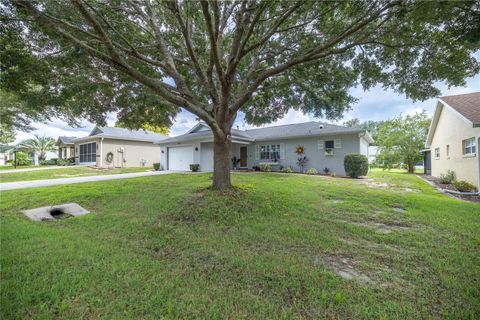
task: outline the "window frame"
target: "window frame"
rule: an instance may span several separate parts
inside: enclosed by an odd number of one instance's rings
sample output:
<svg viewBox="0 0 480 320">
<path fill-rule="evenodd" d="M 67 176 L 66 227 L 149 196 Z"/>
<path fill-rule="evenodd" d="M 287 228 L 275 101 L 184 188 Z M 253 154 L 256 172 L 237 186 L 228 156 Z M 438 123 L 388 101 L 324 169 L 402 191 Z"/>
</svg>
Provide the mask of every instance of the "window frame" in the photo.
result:
<svg viewBox="0 0 480 320">
<path fill-rule="evenodd" d="M 474 137 L 473 137 L 466 139 L 462 140 L 462 152 L 464 156 L 472 156 L 476 155 L 477 147 L 476 142 L 476 138 Z M 469 152 L 467 152 L 467 147 L 469 150 Z M 469 143 L 468 147 L 467 144 L 467 143 Z"/>
<path fill-rule="evenodd" d="M 435 159 L 440 159 L 440 147 L 438 147 L 434 149 L 434 153 Z"/>
<path fill-rule="evenodd" d="M 275 160 L 279 161 L 281 158 L 281 147 L 280 143 L 271 143 L 273 144 L 268 144 L 260 145 L 259 148 L 259 160 Z"/>
</svg>

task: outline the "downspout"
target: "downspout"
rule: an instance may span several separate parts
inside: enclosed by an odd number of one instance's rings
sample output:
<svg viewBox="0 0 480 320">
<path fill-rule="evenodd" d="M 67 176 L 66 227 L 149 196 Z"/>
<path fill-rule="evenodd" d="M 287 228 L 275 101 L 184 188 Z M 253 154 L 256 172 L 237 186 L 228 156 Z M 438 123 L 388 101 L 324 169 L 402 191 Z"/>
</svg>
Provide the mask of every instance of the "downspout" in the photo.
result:
<svg viewBox="0 0 480 320">
<path fill-rule="evenodd" d="M 100 140 L 100 167 L 103 167 L 103 142 L 104 138 L 102 137 Z"/>
<path fill-rule="evenodd" d="M 479 151 L 480 143 L 480 136 L 479 136 L 475 139 L 477 139 L 476 147 L 477 163 L 478 163 L 477 170 L 478 177 L 477 186 L 477 190 L 479 194 L 480 192 L 480 149 Z"/>
</svg>

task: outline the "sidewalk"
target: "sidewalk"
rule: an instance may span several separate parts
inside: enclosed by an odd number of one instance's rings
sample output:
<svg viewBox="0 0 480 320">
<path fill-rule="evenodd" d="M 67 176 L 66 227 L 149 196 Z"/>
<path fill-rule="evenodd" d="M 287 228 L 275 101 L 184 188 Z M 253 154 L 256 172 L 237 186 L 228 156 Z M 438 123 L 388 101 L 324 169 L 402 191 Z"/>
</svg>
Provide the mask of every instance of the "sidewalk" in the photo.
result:
<svg viewBox="0 0 480 320">
<path fill-rule="evenodd" d="M 67 178 L 55 179 L 41 180 L 27 181 L 23 181 L 4 183 L 0 183 L 0 191 L 12 190 L 21 189 L 43 187 L 60 185 L 73 184 L 88 182 L 112 180 L 134 178 L 139 177 L 154 176 L 158 175 L 174 173 L 173 171 L 149 171 L 147 172 L 128 173 L 122 174 L 118 174 L 95 176 L 79 177 Z"/>
</svg>

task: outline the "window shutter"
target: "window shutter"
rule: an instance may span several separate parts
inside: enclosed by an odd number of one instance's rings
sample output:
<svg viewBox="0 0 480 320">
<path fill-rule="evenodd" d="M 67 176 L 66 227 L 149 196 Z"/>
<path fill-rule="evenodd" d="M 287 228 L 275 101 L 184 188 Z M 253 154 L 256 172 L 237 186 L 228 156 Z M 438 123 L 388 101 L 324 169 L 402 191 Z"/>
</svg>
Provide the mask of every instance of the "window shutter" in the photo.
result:
<svg viewBox="0 0 480 320">
<path fill-rule="evenodd" d="M 318 140 L 318 150 L 323 150 L 324 148 L 324 140 Z"/>
<path fill-rule="evenodd" d="M 285 159 L 285 143 L 280 143 L 280 158 L 281 160 Z"/>
<path fill-rule="evenodd" d="M 255 160 L 259 160 L 260 158 L 260 147 L 259 145 L 255 145 Z"/>
<path fill-rule="evenodd" d="M 343 147 L 341 145 L 341 139 L 335 139 L 334 142 L 334 148 L 339 148 Z"/>
</svg>

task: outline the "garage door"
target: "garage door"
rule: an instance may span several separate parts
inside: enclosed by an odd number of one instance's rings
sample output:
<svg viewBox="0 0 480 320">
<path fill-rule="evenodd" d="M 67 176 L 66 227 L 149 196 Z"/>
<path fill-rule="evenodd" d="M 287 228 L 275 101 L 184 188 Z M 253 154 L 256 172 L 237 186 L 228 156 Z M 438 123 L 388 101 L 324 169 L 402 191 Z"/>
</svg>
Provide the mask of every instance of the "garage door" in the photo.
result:
<svg viewBox="0 0 480 320">
<path fill-rule="evenodd" d="M 213 170 L 213 155 L 214 157 L 213 150 L 213 143 L 202 143 L 201 146 L 201 157 L 200 170 L 206 172 L 214 171 Z"/>
<path fill-rule="evenodd" d="M 190 145 L 186 147 L 172 147 L 168 148 L 168 169 L 178 171 L 190 171 L 189 165 L 193 163 L 193 149 Z"/>
</svg>

